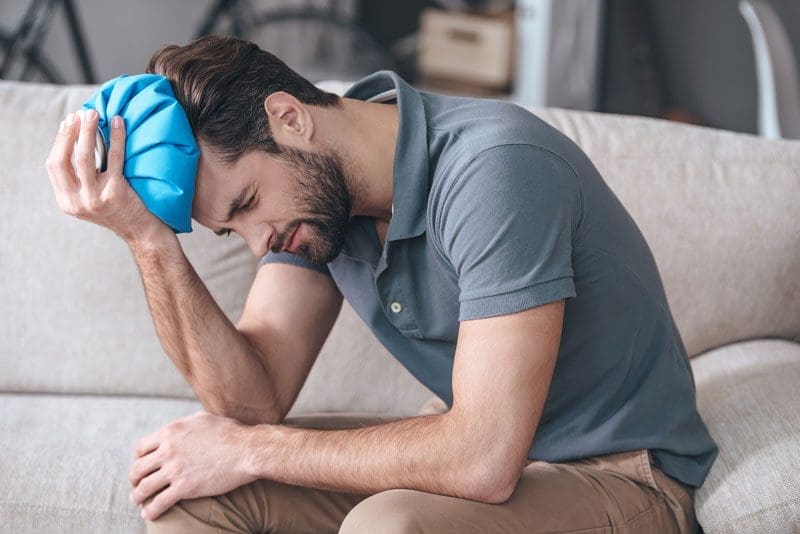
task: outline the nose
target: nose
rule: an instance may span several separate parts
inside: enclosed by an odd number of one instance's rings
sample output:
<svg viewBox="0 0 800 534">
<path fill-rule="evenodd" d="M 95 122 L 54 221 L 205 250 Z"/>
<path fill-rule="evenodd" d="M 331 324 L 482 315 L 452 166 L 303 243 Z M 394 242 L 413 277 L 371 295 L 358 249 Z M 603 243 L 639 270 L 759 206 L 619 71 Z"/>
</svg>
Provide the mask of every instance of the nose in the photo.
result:
<svg viewBox="0 0 800 534">
<path fill-rule="evenodd" d="M 268 244 L 271 233 L 268 228 L 263 228 L 263 230 L 255 229 L 248 230 L 246 229 L 242 229 L 242 236 L 250 249 L 255 256 L 260 258 L 267 254 L 268 250 Z"/>
</svg>

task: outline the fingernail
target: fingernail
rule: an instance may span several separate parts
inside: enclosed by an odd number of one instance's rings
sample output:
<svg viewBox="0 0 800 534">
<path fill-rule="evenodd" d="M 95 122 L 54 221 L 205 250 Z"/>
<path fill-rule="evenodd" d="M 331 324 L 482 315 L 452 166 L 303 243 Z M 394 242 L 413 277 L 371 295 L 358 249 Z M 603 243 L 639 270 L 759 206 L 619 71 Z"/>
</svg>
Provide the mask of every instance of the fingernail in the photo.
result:
<svg viewBox="0 0 800 534">
<path fill-rule="evenodd" d="M 65 126 L 65 122 L 62 120 L 60 123 L 59 129 L 59 133 L 63 132 Z"/>
<path fill-rule="evenodd" d="M 75 114 L 71 113 L 70 112 L 66 118 L 66 123 L 69 127 L 70 126 L 74 123 L 76 117 Z"/>
<path fill-rule="evenodd" d="M 83 110 L 78 110 L 76 113 L 79 118 L 81 122 L 83 122 L 85 118 L 85 114 Z"/>
<path fill-rule="evenodd" d="M 112 127 L 115 128 L 120 128 L 122 124 L 122 120 L 120 116 L 114 116 L 112 119 Z"/>
<path fill-rule="evenodd" d="M 92 109 L 86 112 L 86 119 L 89 120 L 95 120 L 98 116 L 98 114 L 96 110 Z"/>
</svg>

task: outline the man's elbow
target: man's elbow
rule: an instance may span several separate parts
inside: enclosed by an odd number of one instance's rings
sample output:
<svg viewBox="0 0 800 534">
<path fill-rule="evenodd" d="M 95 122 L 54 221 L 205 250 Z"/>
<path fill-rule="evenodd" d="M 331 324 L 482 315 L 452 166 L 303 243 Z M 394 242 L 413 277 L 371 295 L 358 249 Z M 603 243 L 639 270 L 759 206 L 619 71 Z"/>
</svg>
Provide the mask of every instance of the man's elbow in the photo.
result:
<svg viewBox="0 0 800 534">
<path fill-rule="evenodd" d="M 517 461 L 515 455 L 507 455 L 501 458 L 499 457 L 495 460 L 487 460 L 491 455 L 481 455 L 472 464 L 472 468 L 465 471 L 466 476 L 462 483 L 461 492 L 465 498 L 489 504 L 500 504 L 508 500 L 514 492 L 521 475 L 523 462 Z"/>
<path fill-rule="evenodd" d="M 244 405 L 236 399 L 217 398 L 209 401 L 200 400 L 205 410 L 213 414 L 230 418 L 235 419 L 246 425 L 267 424 L 280 424 L 283 420 L 284 416 L 275 410 L 260 406 Z"/>
</svg>

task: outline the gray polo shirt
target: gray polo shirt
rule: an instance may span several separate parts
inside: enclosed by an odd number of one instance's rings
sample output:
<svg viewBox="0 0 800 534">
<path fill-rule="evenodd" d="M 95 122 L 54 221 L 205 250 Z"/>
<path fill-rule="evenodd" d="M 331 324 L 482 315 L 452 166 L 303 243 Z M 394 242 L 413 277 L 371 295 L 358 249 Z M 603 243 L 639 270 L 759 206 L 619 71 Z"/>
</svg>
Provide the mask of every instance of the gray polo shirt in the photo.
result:
<svg viewBox="0 0 800 534">
<path fill-rule="evenodd" d="M 509 314 L 565 298 L 565 314 L 558 358 L 545 404 L 528 458 L 556 462 L 643 448 L 650 448 L 654 463 L 668 475 L 698 488 L 719 452 L 696 408 L 694 380 L 682 339 L 674 323 L 654 259 L 639 229 L 585 154 L 568 138 L 526 110 L 511 103 L 420 93 L 391 71 L 379 71 L 359 81 L 344 94 L 351 98 L 382 101 L 396 97 L 399 110 L 399 126 L 394 164 L 393 210 L 385 245 L 381 247 L 372 217 L 353 216 L 342 253 L 325 267 L 316 267 L 289 253 L 268 253 L 260 262 L 292 263 L 330 275 L 347 301 L 392 355 L 448 405 L 452 404 L 451 378 L 459 321 Z"/>
</svg>

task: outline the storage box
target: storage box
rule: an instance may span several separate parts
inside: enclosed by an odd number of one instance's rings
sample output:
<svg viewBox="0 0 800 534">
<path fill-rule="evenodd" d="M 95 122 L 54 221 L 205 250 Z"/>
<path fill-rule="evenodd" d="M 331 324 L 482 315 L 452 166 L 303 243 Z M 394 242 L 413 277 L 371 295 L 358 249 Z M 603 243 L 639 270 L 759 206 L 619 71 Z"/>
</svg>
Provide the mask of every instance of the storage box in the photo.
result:
<svg viewBox="0 0 800 534">
<path fill-rule="evenodd" d="M 511 85 L 514 61 L 513 28 L 513 15 L 487 16 L 445 11 L 428 8 L 422 12 L 420 19 L 418 69 L 423 78 L 428 81 L 445 80 L 504 90 Z"/>
</svg>

